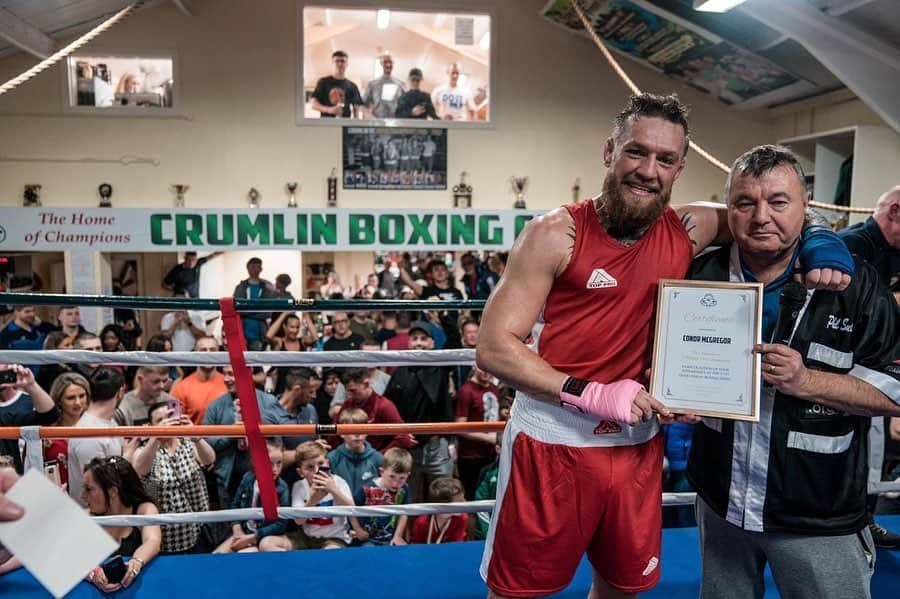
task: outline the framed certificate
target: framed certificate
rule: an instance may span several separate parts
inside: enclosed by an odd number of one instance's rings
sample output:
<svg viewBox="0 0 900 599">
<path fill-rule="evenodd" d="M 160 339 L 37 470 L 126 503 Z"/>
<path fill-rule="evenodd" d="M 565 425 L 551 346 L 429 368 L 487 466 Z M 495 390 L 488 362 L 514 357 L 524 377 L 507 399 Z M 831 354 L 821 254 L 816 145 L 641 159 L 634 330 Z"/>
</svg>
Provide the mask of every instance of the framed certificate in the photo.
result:
<svg viewBox="0 0 900 599">
<path fill-rule="evenodd" d="M 753 345 L 761 341 L 763 283 L 739 283 L 662 279 L 659 285 L 650 393 L 674 412 L 739 420 L 759 421 L 760 356 L 752 352 Z"/>
</svg>

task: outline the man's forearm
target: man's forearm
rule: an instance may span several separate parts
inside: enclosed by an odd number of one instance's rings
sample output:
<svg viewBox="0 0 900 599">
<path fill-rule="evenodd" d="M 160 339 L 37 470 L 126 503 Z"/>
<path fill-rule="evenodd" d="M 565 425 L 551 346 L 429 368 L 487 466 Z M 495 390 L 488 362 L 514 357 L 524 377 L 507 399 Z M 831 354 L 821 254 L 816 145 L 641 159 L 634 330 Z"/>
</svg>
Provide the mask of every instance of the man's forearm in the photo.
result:
<svg viewBox="0 0 900 599">
<path fill-rule="evenodd" d="M 875 387 L 853 376 L 809 370 L 809 379 L 803 388 L 802 392 L 795 395 L 800 399 L 821 404 L 851 414 L 871 417 L 878 416 L 900 416 L 900 405 L 893 402 L 885 395 Z"/>
<path fill-rule="evenodd" d="M 510 333 L 488 340 L 482 340 L 476 350 L 476 361 L 479 367 L 493 374 L 516 389 L 522 391 L 532 397 L 554 403 L 559 403 L 559 392 L 568 375 L 553 368 L 520 340 Z"/>
</svg>

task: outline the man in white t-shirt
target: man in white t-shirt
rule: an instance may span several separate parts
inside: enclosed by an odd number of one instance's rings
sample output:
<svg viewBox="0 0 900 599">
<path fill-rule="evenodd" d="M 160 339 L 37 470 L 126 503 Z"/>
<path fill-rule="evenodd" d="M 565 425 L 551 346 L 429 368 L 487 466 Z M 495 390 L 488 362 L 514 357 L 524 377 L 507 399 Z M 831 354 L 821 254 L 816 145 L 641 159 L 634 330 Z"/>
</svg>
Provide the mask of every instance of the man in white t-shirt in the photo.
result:
<svg viewBox="0 0 900 599">
<path fill-rule="evenodd" d="M 166 313 L 161 319 L 160 326 L 162 333 L 171 339 L 173 351 L 192 351 L 197 338 L 208 335 L 205 329 L 206 325 L 200 312 L 187 310 Z"/>
<path fill-rule="evenodd" d="M 75 427 L 116 427 L 114 413 L 123 396 L 125 384 L 124 377 L 120 372 L 111 368 L 100 366 L 92 373 L 89 381 L 91 388 L 91 401 L 86 410 L 77 423 Z M 94 437 L 92 438 L 74 438 L 69 441 L 68 452 L 68 490 L 71 497 L 81 505 L 86 505 L 81 497 L 83 489 L 83 474 L 86 466 L 95 458 L 100 458 L 123 455 L 124 446 L 122 437 Z M 133 454 L 133 447 L 128 448 Z"/>
<path fill-rule="evenodd" d="M 445 120 L 453 120 L 464 121 L 468 119 L 467 106 L 471 98 L 470 91 L 458 85 L 460 72 L 458 63 L 451 63 L 447 68 L 448 82 L 434 89 L 432 93 L 432 100 L 439 118 Z"/>
<path fill-rule="evenodd" d="M 390 53 L 386 52 L 380 56 L 380 62 L 383 72 L 382 76 L 369 82 L 366 89 L 363 101 L 369 115 L 374 119 L 394 118 L 396 114 L 399 98 L 406 90 L 404 82 L 399 79 L 392 77 L 393 59 Z"/>
</svg>

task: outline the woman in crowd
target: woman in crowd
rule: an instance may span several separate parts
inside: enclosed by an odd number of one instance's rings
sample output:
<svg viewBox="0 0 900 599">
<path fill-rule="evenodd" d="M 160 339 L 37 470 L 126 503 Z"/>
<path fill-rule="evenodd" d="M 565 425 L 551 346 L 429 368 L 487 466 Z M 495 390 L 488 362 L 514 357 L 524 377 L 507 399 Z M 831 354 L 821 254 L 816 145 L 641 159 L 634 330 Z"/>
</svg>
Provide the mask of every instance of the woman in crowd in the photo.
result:
<svg viewBox="0 0 900 599">
<path fill-rule="evenodd" d="M 122 340 L 124 336 L 124 333 L 121 326 L 117 324 L 107 324 L 101 331 L 99 336 L 102 344 L 102 348 L 104 352 L 115 352 L 124 351 L 124 346 Z"/>
<path fill-rule="evenodd" d="M 201 437 L 183 438 L 150 438 L 146 444 L 135 452 L 134 466 L 137 473 L 148 481 L 148 487 L 155 490 L 157 503 L 161 513 L 189 513 L 209 510 L 209 499 L 203 469 L 212 465 L 216 457 L 213 448 Z M 167 554 L 207 552 L 213 548 L 203 546 L 200 523 L 187 523 L 163 527 L 161 552 Z M 166 402 L 157 402 L 148 409 L 149 426 L 193 426 L 190 418 L 184 415 L 175 415 L 171 406 Z"/>
<path fill-rule="evenodd" d="M 81 500 L 86 503 L 91 516 L 157 515 L 159 511 L 147 493 L 139 477 L 129 462 L 120 455 L 93 459 L 85 468 Z M 159 553 L 162 535 L 160 526 L 154 525 L 130 526 L 106 527 L 106 531 L 119 545 L 114 555 L 129 559 L 124 577 L 120 583 L 110 582 L 101 566 L 93 569 L 86 579 L 107 594 L 129 586 L 153 558 Z"/>
<path fill-rule="evenodd" d="M 65 372 L 71 372 L 71 368 L 67 365 L 63 363 L 56 363 L 54 364 L 47 364 L 40 367 L 35 377 L 37 382 L 43 389 L 48 390 L 52 387 L 54 380 L 61 374 Z M 61 331 L 53 331 L 48 333 L 43 346 L 43 350 L 64 350 L 73 349 L 73 338 Z"/>
<path fill-rule="evenodd" d="M 59 375 L 53 383 L 50 389 L 50 395 L 60 412 L 60 416 L 55 426 L 75 426 L 81 417 L 91 399 L 90 384 L 82 375 L 74 372 L 66 372 Z M 44 442 L 44 462 L 56 461 L 61 485 L 65 489 L 68 482 L 68 439 L 48 439 Z"/>
</svg>

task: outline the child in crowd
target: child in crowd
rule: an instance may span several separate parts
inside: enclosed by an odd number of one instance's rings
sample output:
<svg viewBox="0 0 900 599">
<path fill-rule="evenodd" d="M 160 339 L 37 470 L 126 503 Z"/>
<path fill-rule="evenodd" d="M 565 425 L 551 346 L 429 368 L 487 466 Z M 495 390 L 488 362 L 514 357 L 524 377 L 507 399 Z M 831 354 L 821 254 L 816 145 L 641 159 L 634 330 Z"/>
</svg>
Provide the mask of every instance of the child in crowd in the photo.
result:
<svg viewBox="0 0 900 599">
<path fill-rule="evenodd" d="M 366 440 L 367 434 L 346 434 L 341 436 L 343 443 L 329 453 L 327 457 L 333 473 L 346 481 L 349 485 L 353 497 L 365 485 L 371 485 L 373 480 L 378 476 L 384 459 L 381 453 L 373 449 L 370 443 Z M 339 424 L 368 424 L 368 416 L 364 410 L 357 408 L 352 408 L 341 412 L 339 419 Z"/>
<path fill-rule="evenodd" d="M 413 525 L 411 537 L 411 542 L 419 544 L 436 544 L 444 542 L 466 541 L 467 516 L 463 514 L 435 514 L 433 515 L 421 515 L 416 518 Z M 458 479 L 447 477 L 442 477 L 434 480 L 429 486 L 429 501 L 437 503 L 456 503 L 465 501 L 463 485 Z"/>
<path fill-rule="evenodd" d="M 297 471 L 300 478 L 293 486 L 291 503 L 293 507 L 327 507 L 337 505 L 354 506 L 350 487 L 344 479 L 331 473 L 323 445 L 315 441 L 308 441 L 298 445 L 296 449 Z M 347 517 L 325 517 L 323 518 L 300 518 L 295 520 L 300 530 L 291 532 L 280 541 L 285 548 L 302 549 L 337 549 L 347 547 L 350 542 Z M 285 546 L 283 541 L 288 541 L 291 546 Z"/>
<path fill-rule="evenodd" d="M 380 469 L 380 476 L 369 483 L 364 484 L 354 495 L 356 505 L 363 506 L 398 505 L 410 503 L 410 491 L 407 483 L 412 467 L 412 455 L 405 449 L 395 447 L 387 450 L 384 455 L 384 464 Z M 393 516 L 350 518 L 350 523 L 358 541 L 364 545 L 406 545 L 405 536 L 408 519 L 406 515 Z"/>
<path fill-rule="evenodd" d="M 250 520 L 233 523 L 233 534 L 215 549 L 214 553 L 225 553 L 267 551 L 279 551 L 284 550 L 278 541 L 287 529 L 288 520 L 279 519 L 274 521 Z M 282 455 L 283 447 L 281 438 L 266 438 L 266 443 L 279 500 L 279 506 L 290 506 L 290 491 L 285 483 L 279 476 L 282 469 Z M 231 505 L 232 509 L 260 507 L 259 489 L 254 472 L 251 470 L 245 474 L 238 487 Z"/>
<path fill-rule="evenodd" d="M 495 451 L 497 456 L 494 461 L 483 468 L 479 475 L 479 482 L 473 498 L 477 501 L 484 500 L 495 500 L 499 466 L 499 456 L 502 445 L 503 432 L 496 432 Z M 473 534 L 473 538 L 477 540 L 482 540 L 486 539 L 491 519 L 491 512 L 479 512 L 474 515 L 476 515 Z"/>
</svg>

